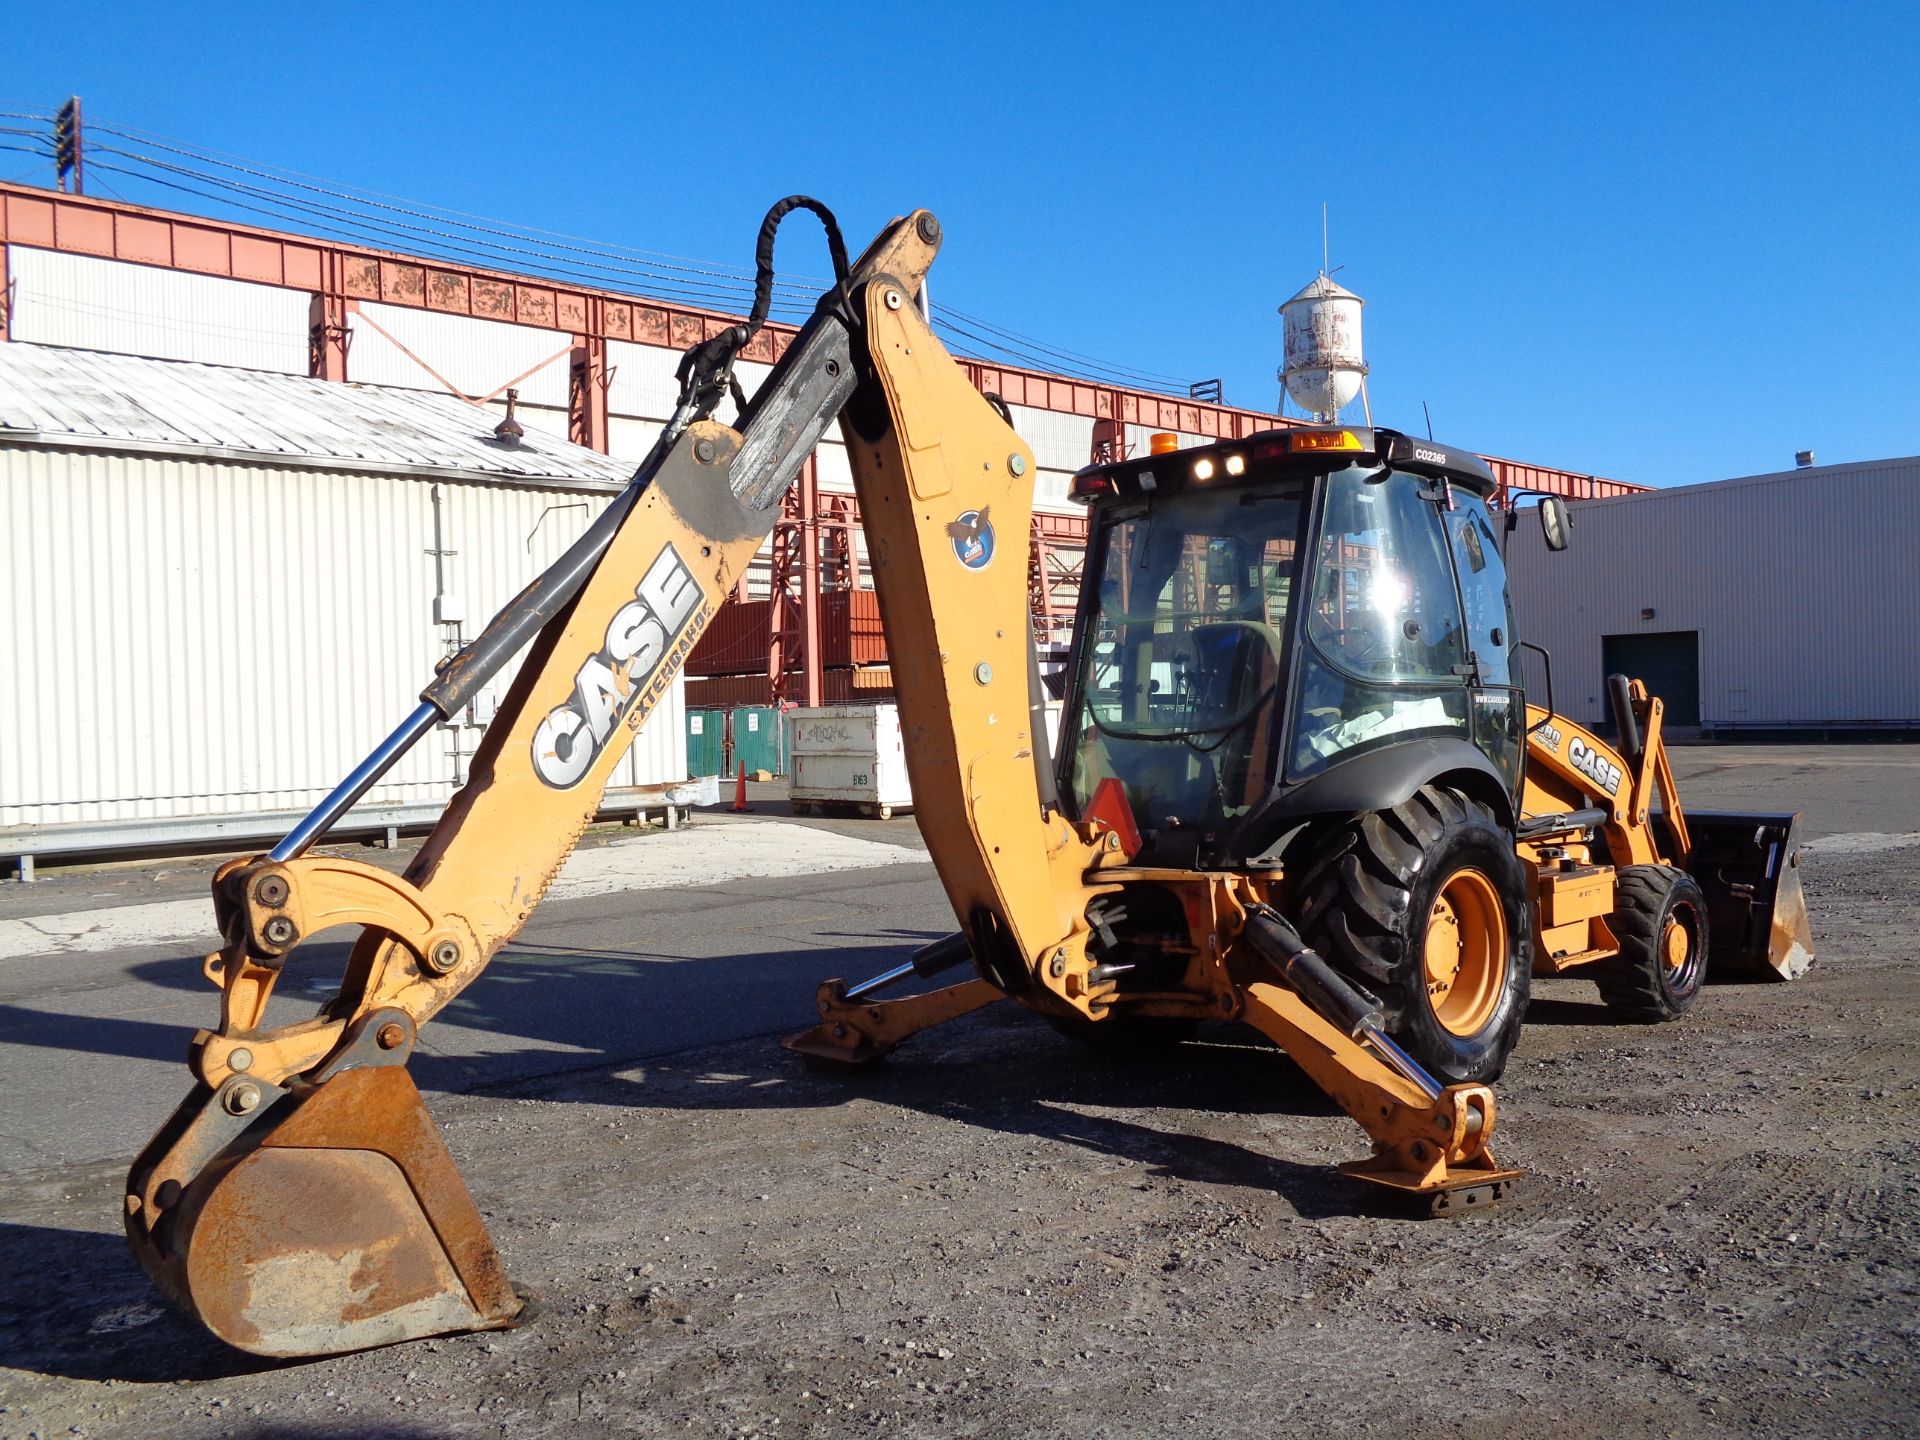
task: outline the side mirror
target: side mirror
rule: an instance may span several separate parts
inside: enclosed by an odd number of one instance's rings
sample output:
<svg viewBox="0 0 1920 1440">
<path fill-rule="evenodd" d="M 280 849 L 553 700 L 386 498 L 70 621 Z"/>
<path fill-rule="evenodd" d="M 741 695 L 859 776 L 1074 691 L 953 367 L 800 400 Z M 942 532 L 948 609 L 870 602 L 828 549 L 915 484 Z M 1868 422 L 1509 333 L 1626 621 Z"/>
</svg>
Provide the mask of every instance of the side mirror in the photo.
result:
<svg viewBox="0 0 1920 1440">
<path fill-rule="evenodd" d="M 1549 550 L 1556 552 L 1563 551 L 1568 547 L 1571 530 L 1570 516 L 1563 500 L 1557 496 L 1546 496 L 1540 501 L 1539 511 L 1544 540 Z"/>
</svg>

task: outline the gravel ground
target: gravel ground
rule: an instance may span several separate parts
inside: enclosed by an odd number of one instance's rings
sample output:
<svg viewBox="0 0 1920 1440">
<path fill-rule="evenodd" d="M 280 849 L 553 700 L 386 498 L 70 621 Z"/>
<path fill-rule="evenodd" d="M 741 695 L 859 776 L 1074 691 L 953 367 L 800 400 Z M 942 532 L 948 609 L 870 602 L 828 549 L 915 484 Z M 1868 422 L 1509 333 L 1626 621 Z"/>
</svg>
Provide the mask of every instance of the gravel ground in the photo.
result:
<svg viewBox="0 0 1920 1440">
<path fill-rule="evenodd" d="M 16 1175 L 0 1205 L 0 1435 L 519 1436 L 556 1432 L 715 1435 L 1406 1434 L 1438 1436 L 1902 1435 L 1920 1426 L 1920 1176 L 1915 1176 L 1920 984 L 1908 947 L 1920 909 L 1912 845 L 1805 859 L 1821 963 L 1798 985 L 1714 985 L 1685 1024 L 1613 1025 L 1584 981 L 1544 981 L 1501 1094 L 1500 1157 L 1531 1172 L 1497 1214 L 1413 1221 L 1328 1170 L 1364 1144 L 1279 1053 L 1226 1028 L 1162 1057 L 1123 1063 L 1093 1058 L 1010 1006 L 929 1034 L 853 1081 L 817 1076 L 762 1040 L 433 1100 L 435 1111 L 514 1275 L 542 1307 L 527 1327 L 282 1366 L 237 1356 L 157 1305 L 116 1230 L 121 1164 Z"/>
</svg>

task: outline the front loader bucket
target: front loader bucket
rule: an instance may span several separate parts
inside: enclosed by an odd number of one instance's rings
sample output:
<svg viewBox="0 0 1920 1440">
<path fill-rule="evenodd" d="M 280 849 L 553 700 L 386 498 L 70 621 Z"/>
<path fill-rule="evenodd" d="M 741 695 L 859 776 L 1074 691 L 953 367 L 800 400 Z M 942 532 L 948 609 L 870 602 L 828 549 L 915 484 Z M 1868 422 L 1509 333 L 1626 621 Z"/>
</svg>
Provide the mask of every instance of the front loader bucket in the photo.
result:
<svg viewBox="0 0 1920 1440">
<path fill-rule="evenodd" d="M 1814 963 L 1813 943 L 1801 879 L 1798 830 L 1801 814 L 1752 814 L 1688 811 L 1685 816 L 1693 847 L 1687 868 L 1706 894 L 1710 938 L 1710 974 L 1793 981 Z"/>
<path fill-rule="evenodd" d="M 398 1064 L 345 1070 L 301 1093 L 236 1077 L 216 1092 L 200 1086 L 137 1161 L 129 1179 L 126 1223 L 132 1248 L 158 1285 L 228 1344 L 256 1354 L 280 1358 L 338 1353 L 438 1334 L 510 1326 L 521 1309 L 482 1221 L 406 1069 Z"/>
</svg>

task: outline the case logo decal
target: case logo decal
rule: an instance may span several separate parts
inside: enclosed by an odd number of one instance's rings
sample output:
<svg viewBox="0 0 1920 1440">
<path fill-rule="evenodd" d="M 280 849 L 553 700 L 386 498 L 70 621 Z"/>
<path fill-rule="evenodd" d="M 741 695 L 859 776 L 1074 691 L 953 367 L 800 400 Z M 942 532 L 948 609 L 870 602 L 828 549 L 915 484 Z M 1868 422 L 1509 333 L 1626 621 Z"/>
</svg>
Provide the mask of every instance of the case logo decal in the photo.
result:
<svg viewBox="0 0 1920 1440">
<path fill-rule="evenodd" d="M 1610 762 L 1576 736 L 1568 741 L 1567 758 L 1571 766 L 1590 779 L 1609 796 L 1614 795 L 1623 777 L 1620 768 Z"/>
<path fill-rule="evenodd" d="M 671 545 L 666 545 L 636 587 L 635 599 L 622 606 L 608 622 L 601 650 L 585 659 L 576 674 L 573 698 L 550 711 L 537 728 L 531 745 L 534 770 L 543 782 L 556 789 L 572 788 L 586 775 L 616 726 L 625 720 L 636 731 L 669 685 L 700 627 L 689 625 L 703 609 L 704 593 Z"/>
<path fill-rule="evenodd" d="M 978 510 L 968 510 L 946 526 L 957 559 L 968 569 L 977 571 L 985 569 L 993 558 L 995 549 L 994 531 L 989 519 L 990 507 L 984 507 Z"/>
</svg>

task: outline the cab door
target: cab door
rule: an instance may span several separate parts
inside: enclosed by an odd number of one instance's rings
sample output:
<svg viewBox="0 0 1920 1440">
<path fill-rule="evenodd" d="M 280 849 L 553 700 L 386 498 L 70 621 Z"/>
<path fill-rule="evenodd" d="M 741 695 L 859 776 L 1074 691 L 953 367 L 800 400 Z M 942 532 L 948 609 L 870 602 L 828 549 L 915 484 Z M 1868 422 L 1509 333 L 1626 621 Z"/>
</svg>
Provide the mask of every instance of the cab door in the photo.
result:
<svg viewBox="0 0 1920 1440">
<path fill-rule="evenodd" d="M 1454 490 L 1452 508 L 1443 511 L 1464 609 L 1469 673 L 1469 705 L 1472 739 L 1507 780 L 1511 793 L 1518 797 L 1523 772 L 1525 708 L 1517 661 L 1517 636 L 1507 576 L 1493 520 L 1484 501 Z"/>
</svg>

